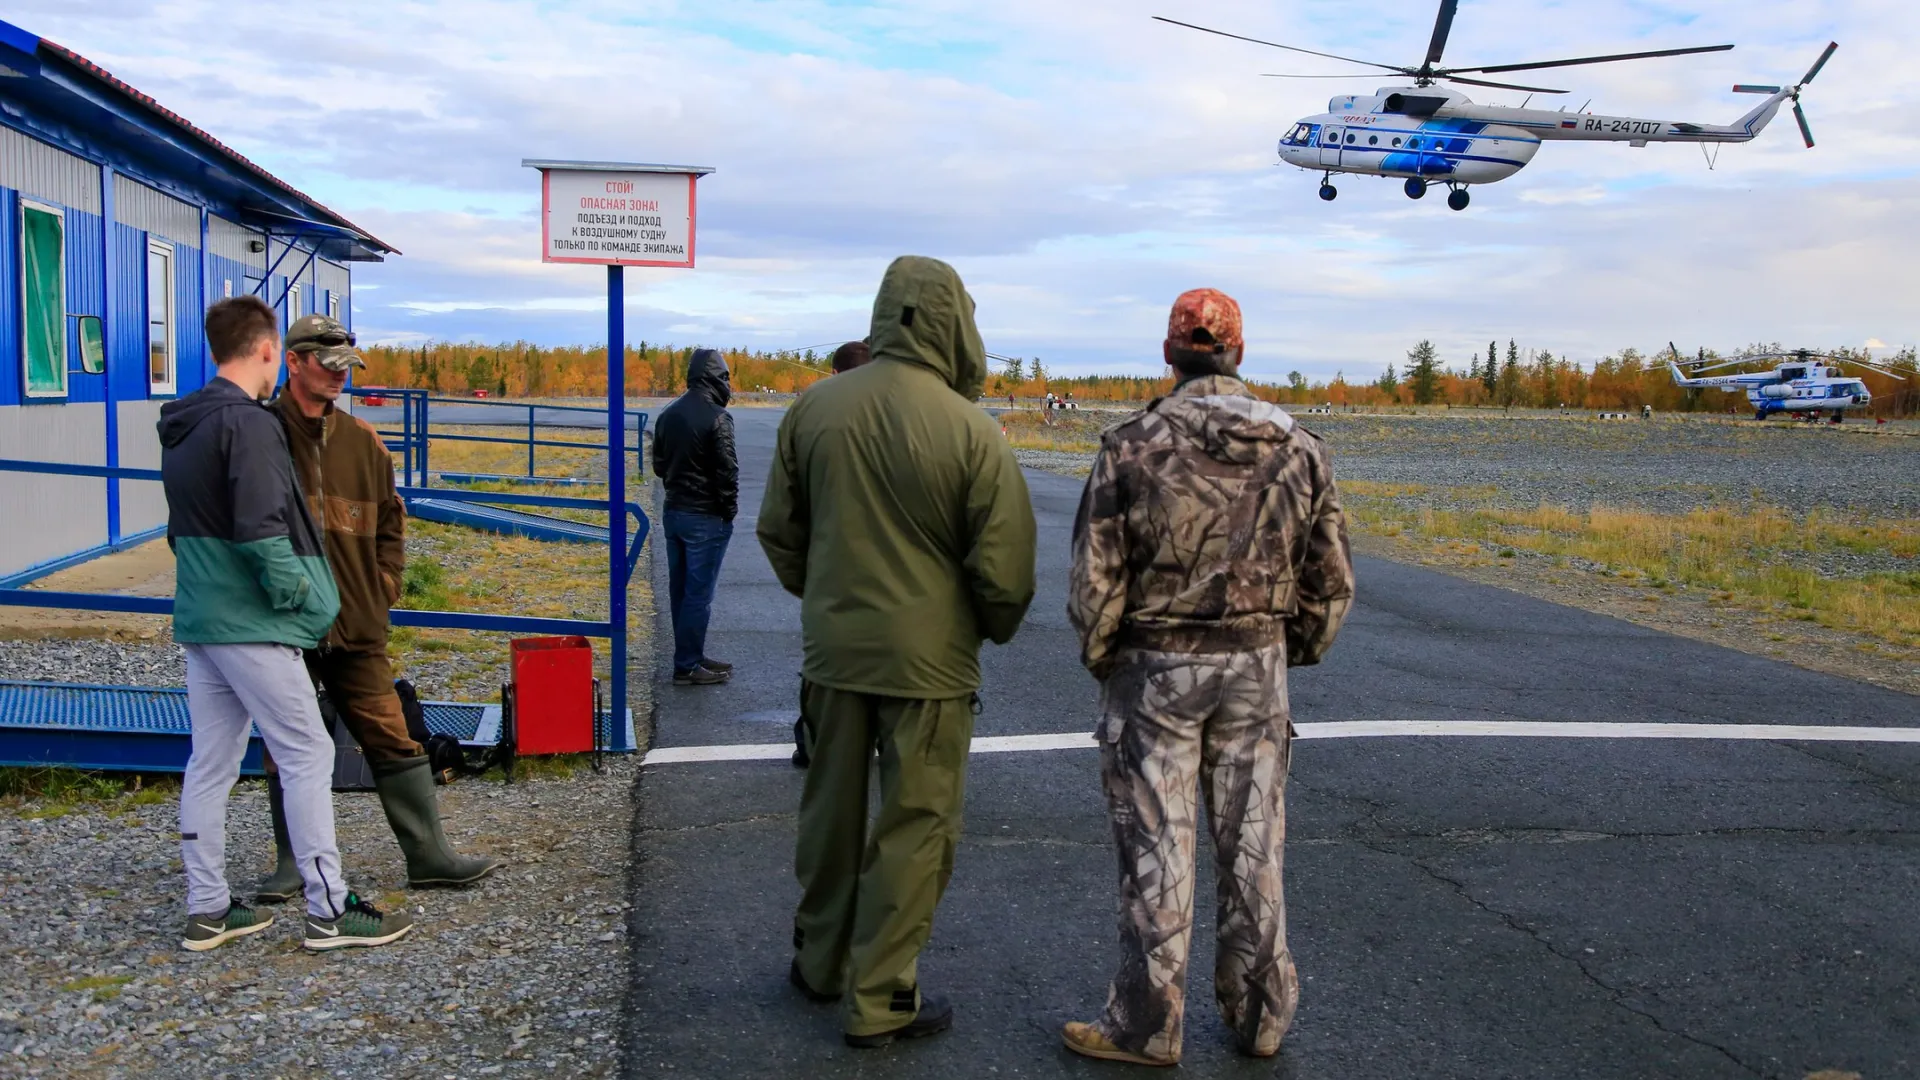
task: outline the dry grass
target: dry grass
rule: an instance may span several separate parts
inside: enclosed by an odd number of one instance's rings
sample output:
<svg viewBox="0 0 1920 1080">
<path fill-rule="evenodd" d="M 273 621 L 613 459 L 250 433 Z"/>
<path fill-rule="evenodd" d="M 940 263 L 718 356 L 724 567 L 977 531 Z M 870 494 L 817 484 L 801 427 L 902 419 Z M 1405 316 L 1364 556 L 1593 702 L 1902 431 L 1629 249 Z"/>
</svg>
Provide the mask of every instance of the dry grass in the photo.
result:
<svg viewBox="0 0 1920 1080">
<path fill-rule="evenodd" d="M 583 620 L 606 618 L 608 550 L 600 545 L 538 541 L 425 522 L 411 522 L 407 592 L 398 607 L 416 610 L 439 610 Z M 437 689 L 460 700 L 492 701 L 508 677 L 508 639 L 500 634 L 396 626 L 389 647 L 398 668 L 445 667 Z M 636 573 L 629 592 L 630 641 L 645 642 L 651 614 L 651 592 L 644 574 Z M 604 642 L 595 642 L 595 674 L 604 679 L 610 671 Z M 457 659 L 459 663 L 440 665 L 435 661 Z"/>
<path fill-rule="evenodd" d="M 1447 489 L 1436 499 L 1417 485 L 1353 482 L 1342 485 L 1356 530 L 1380 535 L 1476 545 L 1506 558 L 1526 551 L 1662 591 L 1679 587 L 1706 590 L 1723 602 L 1803 620 L 1908 647 L 1920 646 L 1920 521 L 1848 517 L 1818 510 L 1801 517 L 1773 507 L 1717 507 L 1670 515 L 1600 505 L 1581 512 L 1550 504 L 1521 510 L 1493 505 L 1487 489 Z"/>
<path fill-rule="evenodd" d="M 526 426 L 436 425 L 429 447 L 429 463 L 433 470 L 523 476 L 527 474 Z M 543 446 L 536 448 L 535 463 L 537 476 L 564 477 L 604 476 L 605 432 L 587 428 L 536 427 L 536 439 L 592 444 L 596 439 L 603 440 L 598 447 L 568 448 Z M 519 439 L 520 445 L 470 442 L 448 436 L 460 436 Z"/>
<path fill-rule="evenodd" d="M 1114 418 L 1104 414 L 1097 417 L 1078 413 L 1053 412 L 1049 424 L 1049 414 L 1040 410 L 1003 412 L 1000 419 L 1011 446 L 1017 449 L 1090 454 L 1098 450 L 1100 430 Z"/>
</svg>

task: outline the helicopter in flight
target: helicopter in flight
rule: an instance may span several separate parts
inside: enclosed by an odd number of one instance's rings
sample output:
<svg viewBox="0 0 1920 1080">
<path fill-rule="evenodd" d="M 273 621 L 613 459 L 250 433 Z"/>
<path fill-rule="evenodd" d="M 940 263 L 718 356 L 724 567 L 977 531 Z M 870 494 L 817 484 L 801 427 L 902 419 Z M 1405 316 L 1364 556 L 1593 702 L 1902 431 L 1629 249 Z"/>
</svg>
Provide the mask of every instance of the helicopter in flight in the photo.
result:
<svg viewBox="0 0 1920 1080">
<path fill-rule="evenodd" d="M 1838 364 L 1859 367 L 1899 381 L 1905 381 L 1902 375 L 1850 357 L 1802 350 L 1750 354 L 1710 365 L 1694 364 L 1689 375 L 1682 375 L 1677 349 L 1670 343 L 1672 358 L 1668 364 L 1675 385 L 1688 388 L 1718 388 L 1728 392 L 1744 392 L 1755 411 L 1755 419 L 1764 420 L 1773 413 L 1783 412 L 1816 421 L 1824 412 L 1832 423 L 1841 423 L 1846 410 L 1867 407 L 1872 397 L 1863 381 L 1844 372 Z M 1702 373 L 1729 367 L 1742 367 L 1765 362 L 1778 362 L 1769 370 L 1707 376 Z"/>
<path fill-rule="evenodd" d="M 1733 92 L 1767 95 L 1755 108 L 1730 124 L 1692 123 L 1476 103 L 1438 81 L 1544 94 L 1564 94 L 1566 90 L 1494 81 L 1476 76 L 1732 50 L 1732 44 L 1665 49 L 1533 62 L 1472 66 L 1439 66 L 1460 0 L 1441 0 L 1426 57 L 1418 67 L 1376 63 L 1259 39 L 1158 16 L 1159 21 L 1233 39 L 1408 75 L 1413 85 L 1379 87 L 1372 95 L 1351 94 L 1332 97 L 1325 113 L 1300 119 L 1278 143 L 1281 161 L 1322 175 L 1319 198 L 1331 202 L 1338 194 L 1331 178 L 1338 173 L 1404 178 L 1405 195 L 1418 200 L 1434 184 L 1448 187 L 1448 207 L 1462 211 L 1470 204 L 1469 185 L 1492 183 L 1512 176 L 1531 161 L 1543 141 L 1625 142 L 1637 148 L 1652 142 L 1687 142 L 1705 145 L 1751 142 L 1789 100 L 1808 149 L 1815 143 L 1800 103 L 1801 90 L 1819 73 L 1838 46 L 1831 42 L 1801 79 L 1791 86 L 1739 84 Z M 1359 76 L 1270 74 L 1278 78 L 1354 78 Z"/>
</svg>

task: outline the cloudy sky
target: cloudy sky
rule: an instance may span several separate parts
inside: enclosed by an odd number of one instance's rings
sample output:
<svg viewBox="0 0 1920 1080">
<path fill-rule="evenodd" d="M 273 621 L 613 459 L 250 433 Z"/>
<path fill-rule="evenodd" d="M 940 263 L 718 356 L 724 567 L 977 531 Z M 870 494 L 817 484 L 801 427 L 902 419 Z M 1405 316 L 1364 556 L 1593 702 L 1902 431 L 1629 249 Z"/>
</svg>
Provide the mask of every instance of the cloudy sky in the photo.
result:
<svg viewBox="0 0 1920 1080">
<path fill-rule="evenodd" d="M 1919 341 L 1920 83 L 1909 76 L 1920 41 L 1920 6 L 1897 0 L 1463 0 L 1446 58 L 1462 65 L 1734 41 L 1734 52 L 1553 72 L 1570 109 L 1724 124 L 1759 100 L 1728 93 L 1731 83 L 1797 79 L 1830 38 L 1842 46 L 1805 101 L 1820 147 L 1806 151 L 1786 113 L 1753 144 L 1726 148 L 1711 172 L 1697 147 L 1550 144 L 1515 178 L 1478 190 L 1468 212 L 1403 197 L 1395 181 L 1349 176 L 1332 205 L 1316 198 L 1317 177 L 1273 163 L 1276 137 L 1335 93 L 1366 92 L 1390 80 L 1264 80 L 1260 72 L 1347 73 L 1358 69 L 1153 23 L 1152 13 L 1388 63 L 1417 63 L 1432 27 L 1430 0 L 1393 0 L 1359 9 L 1343 0 L 460 0 L 342 0 L 301 6 L 206 0 L 15 0 L 5 18 L 87 55 L 406 253 L 356 273 L 356 328 L 373 340 L 477 339 L 580 343 L 604 340 L 604 271 L 539 263 L 538 182 L 523 157 L 658 161 L 715 166 L 700 188 L 699 269 L 629 271 L 629 334 L 652 341 L 769 348 L 809 346 L 864 334 L 871 291 L 890 257 L 911 252 L 949 259 L 968 281 L 991 350 L 1045 358 L 1054 370 L 1156 373 L 1167 302 L 1184 287 L 1220 286 L 1244 303 L 1251 371 L 1370 378 L 1424 336 L 1459 366 L 1492 336 L 1588 361 L 1626 345 L 1732 348 L 1751 341 L 1898 346 Z M 1467 88 L 1477 100 L 1518 105 L 1521 94 Z"/>
</svg>

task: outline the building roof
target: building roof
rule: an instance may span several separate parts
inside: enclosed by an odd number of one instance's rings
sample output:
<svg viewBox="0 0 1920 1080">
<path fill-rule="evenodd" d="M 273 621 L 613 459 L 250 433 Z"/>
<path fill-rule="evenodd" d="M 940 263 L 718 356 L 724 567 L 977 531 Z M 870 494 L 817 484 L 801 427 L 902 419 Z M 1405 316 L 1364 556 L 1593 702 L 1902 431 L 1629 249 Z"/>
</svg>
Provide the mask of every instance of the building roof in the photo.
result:
<svg viewBox="0 0 1920 1080">
<path fill-rule="evenodd" d="M 19 96 L 46 108 L 45 116 L 25 115 L 26 127 L 56 143 L 75 141 L 60 135 L 83 135 L 87 143 L 112 145 L 127 157 L 112 164 L 144 180 L 173 178 L 175 187 L 188 186 L 183 178 L 191 177 L 200 196 L 230 203 L 244 223 L 289 240 L 298 234 L 321 249 L 321 254 L 350 261 L 376 261 L 399 250 L 380 240 L 77 52 L 0 20 L 0 71 L 24 79 L 0 78 L 0 97 Z"/>
</svg>

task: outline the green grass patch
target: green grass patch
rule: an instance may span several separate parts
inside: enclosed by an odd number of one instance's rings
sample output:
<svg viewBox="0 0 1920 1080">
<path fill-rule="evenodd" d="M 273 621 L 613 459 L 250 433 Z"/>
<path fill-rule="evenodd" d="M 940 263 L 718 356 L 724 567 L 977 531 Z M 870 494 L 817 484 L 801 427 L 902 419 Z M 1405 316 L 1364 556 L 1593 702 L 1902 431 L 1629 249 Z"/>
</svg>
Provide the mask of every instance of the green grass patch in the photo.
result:
<svg viewBox="0 0 1920 1080">
<path fill-rule="evenodd" d="M 133 981 L 134 975 L 118 975 L 110 976 L 102 975 L 85 977 L 68 982 L 59 987 L 60 992 L 90 992 L 94 1002 L 98 1003 L 110 1000 L 119 995 L 122 987 Z"/>
</svg>

